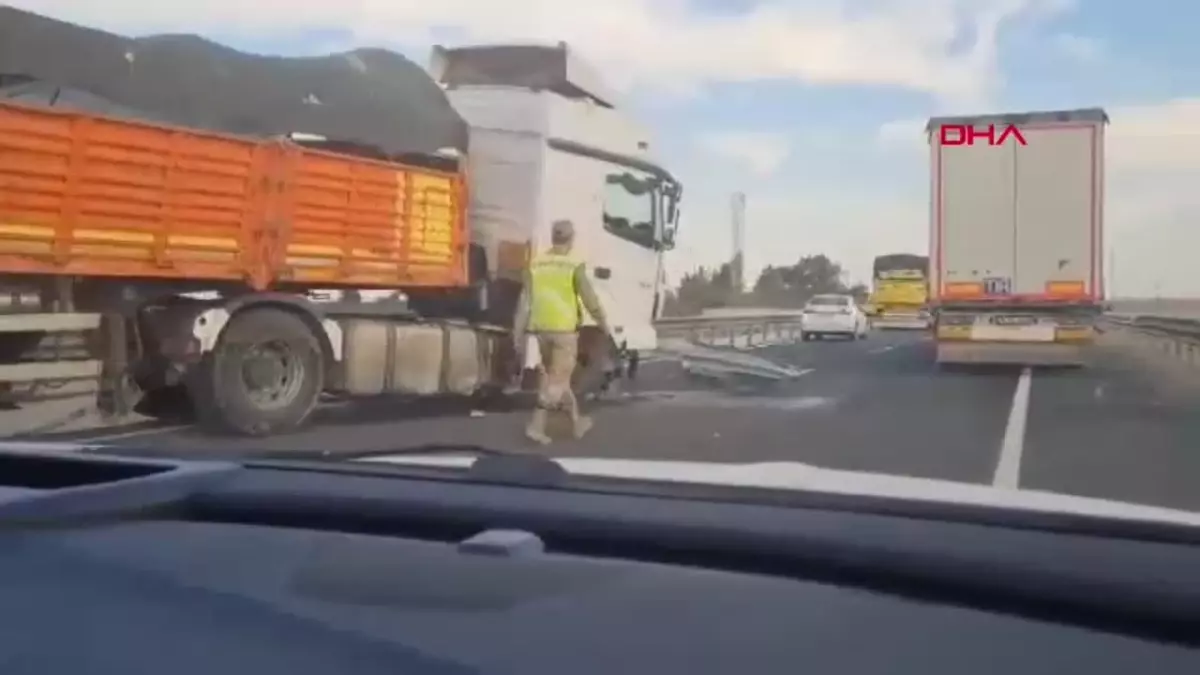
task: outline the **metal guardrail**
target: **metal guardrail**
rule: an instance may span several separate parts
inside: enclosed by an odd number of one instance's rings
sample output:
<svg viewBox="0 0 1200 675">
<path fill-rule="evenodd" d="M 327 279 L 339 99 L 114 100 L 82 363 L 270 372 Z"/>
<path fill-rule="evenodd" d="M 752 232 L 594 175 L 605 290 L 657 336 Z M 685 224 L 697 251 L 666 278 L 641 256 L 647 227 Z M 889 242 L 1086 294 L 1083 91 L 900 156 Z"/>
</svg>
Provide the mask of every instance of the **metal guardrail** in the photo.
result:
<svg viewBox="0 0 1200 675">
<path fill-rule="evenodd" d="M 1109 314 L 1104 317 L 1108 322 L 1141 330 L 1173 335 L 1181 337 L 1193 337 L 1200 338 L 1200 319 L 1183 317 L 1131 314 Z"/>
<path fill-rule="evenodd" d="M 723 317 L 683 317 L 663 319 L 655 323 L 660 338 L 672 339 L 706 347 L 728 347 L 744 349 L 760 345 L 799 342 L 801 318 L 799 313 L 782 312 L 757 316 Z M 1191 364 L 1200 365 L 1200 318 L 1122 313 L 1109 313 L 1104 315 L 1101 330 L 1120 328 L 1126 334 L 1136 334 L 1139 348 L 1148 349 Z M 741 369 L 747 367 L 729 362 L 721 368 Z M 692 360 L 699 361 L 704 359 L 692 356 Z"/>
<path fill-rule="evenodd" d="M 771 314 L 713 317 L 678 317 L 659 320 L 655 324 L 660 342 L 659 353 L 679 361 L 686 372 L 694 376 L 724 381 L 752 379 L 761 382 L 787 380 L 802 375 L 803 371 L 755 356 L 745 351 L 760 346 L 800 342 L 801 312 L 785 312 Z"/>
<path fill-rule="evenodd" d="M 693 337 L 697 335 L 714 334 L 718 336 L 773 335 L 793 335 L 798 338 L 802 315 L 796 313 L 767 314 L 758 316 L 722 317 L 679 317 L 660 319 L 654 323 L 660 337 Z M 1108 323 L 1181 336 L 1191 336 L 1200 339 L 1200 318 L 1119 313 L 1108 313 L 1103 318 Z"/>
<path fill-rule="evenodd" d="M 683 338 L 702 345 L 737 347 L 749 347 L 758 345 L 800 341 L 801 314 L 797 312 L 751 316 L 729 317 L 681 317 L 661 319 L 654 324 L 660 338 Z"/>
<path fill-rule="evenodd" d="M 1104 319 L 1106 323 L 1132 333 L 1138 336 L 1137 344 L 1143 349 L 1153 351 L 1190 364 L 1200 364 L 1200 319 L 1181 317 L 1134 314 L 1118 314 L 1114 313 L 1105 315 Z"/>
</svg>

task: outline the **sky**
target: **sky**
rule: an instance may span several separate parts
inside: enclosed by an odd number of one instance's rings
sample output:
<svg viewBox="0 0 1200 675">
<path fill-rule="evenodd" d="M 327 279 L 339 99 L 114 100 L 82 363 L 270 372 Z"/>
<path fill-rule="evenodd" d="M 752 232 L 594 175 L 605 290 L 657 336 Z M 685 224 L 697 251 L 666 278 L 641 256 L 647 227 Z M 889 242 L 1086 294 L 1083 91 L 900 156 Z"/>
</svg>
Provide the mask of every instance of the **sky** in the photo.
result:
<svg viewBox="0 0 1200 675">
<path fill-rule="evenodd" d="M 735 191 L 746 194 L 746 264 L 750 279 L 766 264 L 791 264 L 804 255 L 823 253 L 840 262 L 857 282 L 868 279 L 873 256 L 893 252 L 927 252 L 929 173 L 923 127 L 929 115 L 1104 107 L 1112 120 L 1107 132 L 1106 232 L 1111 294 L 1125 297 L 1200 296 L 1200 274 L 1190 270 L 1200 252 L 1200 44 L 1194 39 L 1200 6 L 1164 0 L 609 0 L 589 4 L 550 0 L 228 0 L 156 5 L 141 0 L 16 0 L 12 6 L 128 35 L 189 31 L 247 51 L 290 55 L 321 54 L 361 46 L 389 47 L 425 65 L 431 44 L 566 40 L 620 89 L 623 104 L 651 130 L 659 157 L 686 185 L 678 248 L 667 261 L 670 275 L 729 259 L 733 245 L 730 199 Z"/>
</svg>

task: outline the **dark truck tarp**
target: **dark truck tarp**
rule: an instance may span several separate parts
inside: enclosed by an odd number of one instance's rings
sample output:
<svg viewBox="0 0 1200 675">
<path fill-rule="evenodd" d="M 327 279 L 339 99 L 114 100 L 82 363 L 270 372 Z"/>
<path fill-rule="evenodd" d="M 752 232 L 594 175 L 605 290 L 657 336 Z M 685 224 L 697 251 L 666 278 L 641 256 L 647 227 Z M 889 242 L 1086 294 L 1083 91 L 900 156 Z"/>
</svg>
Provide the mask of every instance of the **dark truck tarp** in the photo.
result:
<svg viewBox="0 0 1200 675">
<path fill-rule="evenodd" d="M 20 103 L 40 105 L 50 107 L 67 108 L 95 113 L 108 117 L 147 121 L 170 122 L 142 111 L 126 107 L 85 91 L 64 87 L 48 82 L 37 80 L 32 80 L 0 87 L 0 100 L 8 100 Z"/>
<path fill-rule="evenodd" d="M 431 154 L 447 147 L 466 152 L 468 129 L 463 119 L 454 111 L 440 86 L 420 67 L 399 54 L 381 49 L 363 49 L 321 57 L 293 58 L 259 56 L 240 52 L 192 35 L 162 35 L 129 39 L 0 5 L 0 85 L 33 79 L 97 97 L 102 109 L 86 108 L 102 114 L 105 108 L 142 112 L 145 119 L 216 131 L 263 137 L 299 132 L 369 146 L 388 156 Z M 85 97 L 76 93 L 76 103 L 86 105 Z"/>
<path fill-rule="evenodd" d="M 919 270 L 928 275 L 929 257 L 915 254 L 900 253 L 880 256 L 874 259 L 874 273 L 877 277 L 880 272 L 900 270 Z"/>
</svg>

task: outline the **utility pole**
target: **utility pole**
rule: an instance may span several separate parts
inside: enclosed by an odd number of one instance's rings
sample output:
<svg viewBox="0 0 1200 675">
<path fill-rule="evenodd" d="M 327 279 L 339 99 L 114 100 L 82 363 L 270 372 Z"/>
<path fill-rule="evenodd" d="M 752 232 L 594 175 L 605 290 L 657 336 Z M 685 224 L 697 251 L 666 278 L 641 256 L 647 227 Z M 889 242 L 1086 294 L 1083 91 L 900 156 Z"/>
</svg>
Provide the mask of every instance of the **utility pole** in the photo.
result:
<svg viewBox="0 0 1200 675">
<path fill-rule="evenodd" d="M 735 192 L 732 197 L 731 204 L 733 251 L 733 256 L 731 262 L 731 273 L 733 290 L 737 293 L 743 292 L 745 288 L 744 267 L 744 238 L 746 195 L 741 192 Z"/>
<path fill-rule="evenodd" d="M 1110 300 L 1116 298 L 1116 263 L 1115 248 L 1110 248 L 1109 255 L 1108 276 L 1108 281 L 1106 291 L 1107 298 Z"/>
</svg>

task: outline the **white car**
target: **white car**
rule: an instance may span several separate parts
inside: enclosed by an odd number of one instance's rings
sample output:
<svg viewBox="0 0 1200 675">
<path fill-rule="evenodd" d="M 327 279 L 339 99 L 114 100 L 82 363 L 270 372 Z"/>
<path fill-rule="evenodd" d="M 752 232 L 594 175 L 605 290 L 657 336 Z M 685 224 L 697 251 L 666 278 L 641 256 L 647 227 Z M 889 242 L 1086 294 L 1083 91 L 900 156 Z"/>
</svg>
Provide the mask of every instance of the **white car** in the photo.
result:
<svg viewBox="0 0 1200 675">
<path fill-rule="evenodd" d="M 866 339 L 869 329 L 869 320 L 851 295 L 816 295 L 805 305 L 801 322 L 801 339 L 806 341 L 822 336 L 837 335 L 853 339 Z"/>
</svg>

